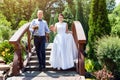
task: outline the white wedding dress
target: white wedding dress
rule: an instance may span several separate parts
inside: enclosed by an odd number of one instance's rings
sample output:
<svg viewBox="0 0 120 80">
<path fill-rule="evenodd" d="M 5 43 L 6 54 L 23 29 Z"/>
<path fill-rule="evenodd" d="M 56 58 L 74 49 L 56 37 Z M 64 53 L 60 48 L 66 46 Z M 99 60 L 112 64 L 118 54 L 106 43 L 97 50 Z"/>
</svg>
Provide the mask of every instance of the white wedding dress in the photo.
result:
<svg viewBox="0 0 120 80">
<path fill-rule="evenodd" d="M 53 68 L 55 68 L 60 69 L 60 68 L 64 70 L 67 69 L 74 67 L 74 58 L 75 60 L 78 56 L 78 53 L 76 45 L 74 41 L 74 39 L 71 33 L 66 33 L 66 25 L 68 25 L 64 22 L 60 23 L 61 22 L 56 23 L 55 25 L 57 28 L 57 34 L 54 39 L 52 48 L 50 58 L 50 63 Z"/>
</svg>

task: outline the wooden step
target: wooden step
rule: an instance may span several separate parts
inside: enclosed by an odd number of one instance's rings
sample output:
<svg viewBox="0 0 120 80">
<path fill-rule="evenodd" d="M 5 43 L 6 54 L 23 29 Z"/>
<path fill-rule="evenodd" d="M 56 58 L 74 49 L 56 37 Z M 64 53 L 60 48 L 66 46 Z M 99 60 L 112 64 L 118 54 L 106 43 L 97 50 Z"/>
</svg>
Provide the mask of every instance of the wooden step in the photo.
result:
<svg viewBox="0 0 120 80">
<path fill-rule="evenodd" d="M 31 56 L 30 60 L 38 60 L 38 59 L 37 55 L 33 55 L 35 56 Z"/>
<path fill-rule="evenodd" d="M 50 55 L 51 51 L 46 51 L 46 55 Z"/>
<path fill-rule="evenodd" d="M 0 80 L 6 80 L 6 78 L 10 69 L 10 65 L 4 64 L 5 63 L 0 63 Z"/>
<path fill-rule="evenodd" d="M 49 53 L 51 51 L 53 43 L 46 43 L 45 50 L 46 48 L 46 54 L 48 52 Z M 35 47 L 32 48 L 32 53 L 35 54 L 36 54 Z"/>
<path fill-rule="evenodd" d="M 46 66 L 46 71 L 75 71 L 75 67 L 65 70 L 59 69 L 61 70 L 55 69 L 54 68 L 50 66 Z M 37 66 L 27 66 L 25 69 L 25 71 L 39 71 L 39 67 Z"/>
<path fill-rule="evenodd" d="M 5 64 L 0 64 L 0 71 L 2 71 L 10 69 L 10 66 Z"/>
<path fill-rule="evenodd" d="M 30 60 L 38 60 L 38 59 L 37 55 L 33 55 L 35 56 L 31 56 Z M 49 60 L 50 56 L 48 55 L 46 55 L 46 60 Z"/>
<path fill-rule="evenodd" d="M 46 70 L 49 71 L 75 71 L 76 68 L 74 67 L 70 69 L 64 70 L 60 69 L 62 70 L 53 69 L 50 64 L 49 62 L 51 50 L 53 43 L 48 43 L 50 44 L 46 43 Z M 25 70 L 26 71 L 38 71 L 39 70 L 38 65 L 39 67 L 39 64 L 37 56 L 36 51 L 34 51 L 31 57 L 29 62 L 28 62 L 26 67 Z"/>
<path fill-rule="evenodd" d="M 26 64 L 29 66 L 35 65 L 39 65 L 39 64 L 38 60 L 32 60 L 31 62 L 31 60 Z"/>
<path fill-rule="evenodd" d="M 47 55 L 50 55 L 51 51 L 49 50 L 47 51 L 45 51 L 46 56 Z M 32 52 L 32 56 L 37 55 L 36 52 Z"/>
<path fill-rule="evenodd" d="M 49 60 L 50 58 L 50 56 L 48 55 L 46 55 L 46 60 Z"/>
<path fill-rule="evenodd" d="M 38 60 L 30 60 L 27 65 L 29 66 L 32 65 L 39 65 L 39 64 Z M 49 61 L 47 59 L 46 61 L 46 65 L 50 65 Z"/>
</svg>

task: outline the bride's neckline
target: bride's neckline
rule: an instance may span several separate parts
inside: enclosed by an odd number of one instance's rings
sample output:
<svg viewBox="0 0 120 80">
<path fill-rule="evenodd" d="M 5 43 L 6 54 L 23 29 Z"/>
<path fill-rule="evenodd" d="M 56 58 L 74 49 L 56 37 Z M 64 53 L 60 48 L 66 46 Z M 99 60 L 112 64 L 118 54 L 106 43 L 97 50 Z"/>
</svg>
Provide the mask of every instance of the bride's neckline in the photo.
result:
<svg viewBox="0 0 120 80">
<path fill-rule="evenodd" d="M 64 22 L 57 22 L 61 24 Z"/>
</svg>

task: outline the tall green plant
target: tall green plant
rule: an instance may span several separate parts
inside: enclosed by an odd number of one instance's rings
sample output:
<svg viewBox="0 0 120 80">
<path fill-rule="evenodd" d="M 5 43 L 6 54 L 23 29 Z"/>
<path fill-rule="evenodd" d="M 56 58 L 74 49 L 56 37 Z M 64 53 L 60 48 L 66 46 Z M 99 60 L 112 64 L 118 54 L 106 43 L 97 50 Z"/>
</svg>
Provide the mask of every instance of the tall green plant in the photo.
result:
<svg viewBox="0 0 120 80">
<path fill-rule="evenodd" d="M 109 18 L 111 26 L 112 26 L 111 35 L 119 36 L 120 38 L 120 5 L 118 5 L 110 15 L 109 13 Z"/>
<path fill-rule="evenodd" d="M 71 29 L 71 27 L 74 17 L 71 11 L 69 6 L 67 5 L 66 4 L 64 11 L 62 12 L 64 16 L 64 21 L 68 23 L 68 28 Z"/>
<path fill-rule="evenodd" d="M 31 21 L 36 18 L 37 18 L 37 12 L 39 9 L 37 6 L 31 16 L 30 21 Z"/>
<path fill-rule="evenodd" d="M 0 14 L 0 41 L 7 40 L 10 38 L 12 32 L 11 31 L 10 26 L 11 28 L 11 23 L 7 21 L 5 16 L 1 13 Z"/>
<path fill-rule="evenodd" d="M 106 0 L 92 0 L 91 9 L 89 21 L 89 35 L 88 33 L 89 37 L 88 35 L 89 40 L 88 38 L 89 42 L 88 40 L 89 44 L 89 49 L 90 47 L 89 51 L 89 55 L 87 55 L 91 58 L 95 58 L 97 57 L 93 54 L 96 53 L 94 51 L 95 45 L 94 47 L 95 43 L 95 42 L 98 38 L 103 36 L 104 35 L 109 35 L 111 31 L 110 22 L 109 24 L 108 17 L 106 7 Z"/>
<path fill-rule="evenodd" d="M 7 20 L 10 21 L 12 26 L 11 25 L 11 29 L 15 30 L 16 29 L 18 28 L 18 25 L 21 20 L 23 20 L 23 19 L 28 21 L 29 20 L 33 10 L 34 10 L 34 9 L 33 5 L 34 7 L 33 3 L 29 2 L 32 0 L 8 0 L 10 1 L 6 0 L 3 0 L 3 2 L 0 7 L 1 12 L 5 15 Z"/>
<path fill-rule="evenodd" d="M 86 22 L 88 21 L 85 21 L 84 12 L 83 11 L 83 7 L 82 0 L 74 0 L 75 8 L 76 11 L 75 18 L 76 21 L 80 21 L 80 23 L 81 23 L 85 33 L 85 34 L 88 39 L 88 24 Z"/>
<path fill-rule="evenodd" d="M 52 25 L 56 25 L 54 24 L 58 22 L 58 14 L 57 12 L 53 18 L 51 17 L 50 16 L 49 26 Z M 57 33 L 52 32 L 48 35 L 50 35 L 49 42 L 53 42 L 54 38 L 56 34 Z"/>
</svg>

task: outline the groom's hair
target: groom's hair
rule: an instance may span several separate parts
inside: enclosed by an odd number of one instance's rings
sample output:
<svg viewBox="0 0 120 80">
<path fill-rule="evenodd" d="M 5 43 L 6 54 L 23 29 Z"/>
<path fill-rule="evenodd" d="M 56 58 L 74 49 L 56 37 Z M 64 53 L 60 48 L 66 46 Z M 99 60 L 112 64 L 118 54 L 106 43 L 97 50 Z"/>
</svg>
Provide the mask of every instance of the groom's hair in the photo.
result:
<svg viewBox="0 0 120 80">
<path fill-rule="evenodd" d="M 43 13 L 43 10 L 38 10 L 37 13 L 39 13 L 39 12 Z"/>
</svg>

